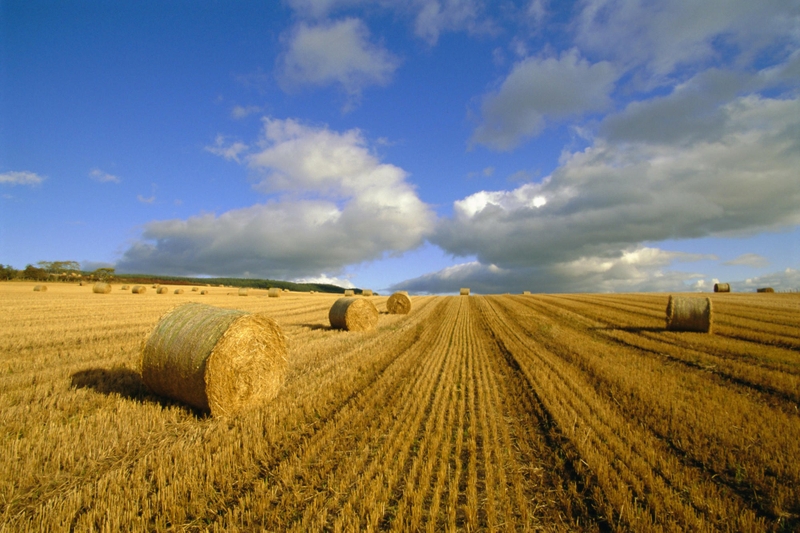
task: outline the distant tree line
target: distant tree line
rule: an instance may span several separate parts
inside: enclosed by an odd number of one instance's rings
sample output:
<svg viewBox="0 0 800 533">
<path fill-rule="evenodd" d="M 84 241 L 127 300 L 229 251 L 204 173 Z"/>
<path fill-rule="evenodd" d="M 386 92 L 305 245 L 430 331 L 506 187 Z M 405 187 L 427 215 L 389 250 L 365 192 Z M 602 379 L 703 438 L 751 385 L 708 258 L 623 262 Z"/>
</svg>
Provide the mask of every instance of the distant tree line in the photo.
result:
<svg viewBox="0 0 800 533">
<path fill-rule="evenodd" d="M 38 261 L 35 266 L 29 263 L 23 270 L 18 270 L 10 265 L 4 265 L 0 263 L 0 280 L 12 280 L 16 279 L 38 281 L 75 281 L 88 280 L 107 281 L 113 279 L 115 274 L 115 268 L 100 268 L 91 272 L 81 271 L 79 263 L 75 261 Z"/>
</svg>

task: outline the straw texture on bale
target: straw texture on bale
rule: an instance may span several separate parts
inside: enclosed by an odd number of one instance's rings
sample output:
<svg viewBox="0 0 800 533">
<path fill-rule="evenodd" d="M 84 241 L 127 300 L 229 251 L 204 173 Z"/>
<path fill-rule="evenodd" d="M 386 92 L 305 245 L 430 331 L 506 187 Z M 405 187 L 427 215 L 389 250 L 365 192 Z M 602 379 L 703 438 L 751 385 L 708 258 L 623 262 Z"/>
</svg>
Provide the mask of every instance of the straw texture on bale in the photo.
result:
<svg viewBox="0 0 800 533">
<path fill-rule="evenodd" d="M 388 298 L 386 305 L 389 314 L 408 314 L 411 309 L 411 301 L 407 294 L 400 292 L 395 292 Z"/>
<path fill-rule="evenodd" d="M 350 289 L 346 289 L 344 292 L 344 296 L 347 297 L 352 297 L 355 295 L 354 290 Z"/>
<path fill-rule="evenodd" d="M 246 288 L 240 288 L 238 291 L 238 295 L 241 296 L 248 296 L 248 289 Z"/>
<path fill-rule="evenodd" d="M 764 288 L 758 288 L 757 291 L 759 293 L 773 293 L 775 292 L 773 288 L 771 287 L 768 287 Z"/>
<path fill-rule="evenodd" d="M 262 314 L 252 314 L 242 311 L 218 308 L 198 303 L 188 303 L 172 309 L 161 318 L 142 347 L 141 360 L 141 374 L 143 383 L 154 393 L 180 401 L 202 410 L 209 410 L 213 416 L 232 415 L 244 408 L 270 400 L 276 396 L 285 378 L 287 362 L 286 340 L 278 324 L 271 318 Z"/>
<path fill-rule="evenodd" d="M 460 295 L 464 295 L 469 296 L 470 294 L 470 289 L 468 288 L 461 288 L 460 291 Z"/>
<path fill-rule="evenodd" d="M 364 331 L 373 329 L 377 325 L 379 314 L 377 309 L 371 301 L 359 298 L 351 297 L 344 297 L 336 300 L 330 309 L 329 314 L 329 320 L 332 328 L 343 329 L 350 331 Z"/>
<path fill-rule="evenodd" d="M 365 289 L 363 290 L 362 291 L 362 295 L 365 296 L 373 296 L 373 291 L 369 289 Z"/>
<path fill-rule="evenodd" d="M 727 283 L 715 283 L 714 288 L 714 292 L 730 292 L 730 285 Z"/>
<path fill-rule="evenodd" d="M 710 298 L 686 297 L 676 296 L 670 295 L 666 312 L 666 329 L 673 331 L 689 331 L 711 333 L 713 320 L 712 319 L 712 304 Z"/>
<path fill-rule="evenodd" d="M 93 287 L 93 292 L 100 294 L 107 294 L 111 292 L 112 288 L 111 284 L 103 282 L 97 282 Z"/>
<path fill-rule="evenodd" d="M 35 287 L 34 285 L 33 291 L 38 292 L 46 292 L 47 290 L 47 286 L 45 285 L 36 285 Z"/>
<path fill-rule="evenodd" d="M 166 294 L 169 292 L 167 288 L 168 287 L 158 287 L 157 290 L 157 294 Z"/>
<path fill-rule="evenodd" d="M 142 294 L 146 293 L 146 287 L 142 285 L 137 285 L 132 288 L 132 293 L 135 294 Z"/>
<path fill-rule="evenodd" d="M 268 291 L 268 297 L 280 297 L 282 292 L 281 289 L 277 288 L 270 288 Z"/>
</svg>

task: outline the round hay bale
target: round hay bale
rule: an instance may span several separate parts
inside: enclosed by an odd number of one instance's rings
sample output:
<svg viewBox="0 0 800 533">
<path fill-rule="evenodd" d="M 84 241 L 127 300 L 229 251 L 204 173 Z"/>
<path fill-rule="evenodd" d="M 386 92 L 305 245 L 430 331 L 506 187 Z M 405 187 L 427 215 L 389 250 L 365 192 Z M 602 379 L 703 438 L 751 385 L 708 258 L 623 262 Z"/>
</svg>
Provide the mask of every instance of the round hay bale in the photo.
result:
<svg viewBox="0 0 800 533">
<path fill-rule="evenodd" d="M 168 288 L 166 287 L 159 286 L 157 289 L 157 294 L 168 294 Z"/>
<path fill-rule="evenodd" d="M 200 291 L 199 290 L 199 288 L 197 287 L 192 287 L 191 291 L 194 292 Z"/>
<path fill-rule="evenodd" d="M 232 415 L 246 407 L 267 401 L 276 396 L 285 378 L 287 362 L 286 340 L 278 324 L 271 318 L 262 314 L 252 314 L 242 311 L 218 308 L 198 303 L 187 303 L 172 309 L 161 318 L 141 348 L 141 374 L 143 383 L 154 393 L 180 401 L 202 410 L 209 410 L 213 416 Z"/>
<path fill-rule="evenodd" d="M 146 287 L 142 285 L 137 285 L 132 288 L 132 293 L 135 294 L 145 294 L 146 292 Z"/>
<path fill-rule="evenodd" d="M 130 286 L 126 285 L 122 285 L 124 286 L 121 286 L 121 290 L 122 290 L 126 291 L 130 289 Z"/>
<path fill-rule="evenodd" d="M 689 331 L 711 333 L 712 327 L 712 304 L 710 298 L 686 297 L 676 296 L 670 295 L 666 312 L 666 329 L 672 331 Z"/>
<path fill-rule="evenodd" d="M 346 289 L 344 292 L 344 296 L 347 297 L 351 297 L 355 296 L 355 294 L 354 290 L 350 289 Z"/>
<path fill-rule="evenodd" d="M 336 300 L 330 309 L 329 314 L 329 320 L 332 328 L 343 329 L 350 331 L 366 331 L 374 328 L 378 322 L 379 312 L 375 306 L 371 301 L 359 298 L 351 297 L 344 297 Z"/>
<path fill-rule="evenodd" d="M 201 290 L 200 293 L 200 295 L 204 295 L 208 294 L 208 290 Z"/>
<path fill-rule="evenodd" d="M 362 291 L 362 295 L 366 297 L 373 296 L 373 291 L 369 289 L 363 289 Z"/>
<path fill-rule="evenodd" d="M 521 294 L 526 295 L 531 295 L 531 292 L 529 291 L 523 291 L 523 293 Z"/>
<path fill-rule="evenodd" d="M 97 282 L 93 287 L 93 292 L 100 294 L 109 294 L 112 290 L 111 284 L 103 282 Z"/>
<path fill-rule="evenodd" d="M 407 294 L 403 292 L 394 292 L 389 298 L 386 303 L 387 311 L 391 314 L 408 314 L 411 309 L 411 301 Z"/>
<path fill-rule="evenodd" d="M 727 283 L 715 283 L 714 288 L 714 292 L 730 292 L 730 285 Z"/>
<path fill-rule="evenodd" d="M 268 291 L 268 297 L 275 298 L 280 297 L 282 292 L 283 292 L 281 289 L 277 288 L 270 288 Z"/>
<path fill-rule="evenodd" d="M 764 288 L 758 288 L 757 291 L 759 293 L 773 293 L 775 292 L 773 288 L 771 287 L 768 287 Z"/>
<path fill-rule="evenodd" d="M 238 291 L 238 295 L 241 296 L 248 296 L 248 289 L 246 288 L 240 288 Z"/>
<path fill-rule="evenodd" d="M 465 296 L 469 296 L 470 294 L 470 289 L 468 288 L 461 288 L 460 291 L 460 295 Z"/>
<path fill-rule="evenodd" d="M 179 288 L 174 290 L 174 294 L 182 294 L 184 293 L 184 289 Z"/>
<path fill-rule="evenodd" d="M 33 291 L 38 292 L 46 292 L 47 290 L 47 286 L 45 285 L 40 285 L 35 285 L 33 289 Z"/>
</svg>

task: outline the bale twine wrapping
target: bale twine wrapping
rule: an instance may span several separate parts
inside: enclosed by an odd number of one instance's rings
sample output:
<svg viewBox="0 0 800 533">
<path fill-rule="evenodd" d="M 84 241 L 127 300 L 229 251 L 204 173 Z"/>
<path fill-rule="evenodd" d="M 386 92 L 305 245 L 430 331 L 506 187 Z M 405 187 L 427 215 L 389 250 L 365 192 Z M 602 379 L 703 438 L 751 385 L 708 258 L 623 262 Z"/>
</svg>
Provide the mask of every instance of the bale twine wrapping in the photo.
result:
<svg viewBox="0 0 800 533">
<path fill-rule="evenodd" d="M 344 292 L 344 296 L 347 297 L 352 297 L 355 295 L 354 290 L 350 289 L 346 289 Z"/>
<path fill-rule="evenodd" d="M 167 287 L 158 287 L 157 290 L 157 294 L 168 294 L 168 292 L 169 292 Z"/>
<path fill-rule="evenodd" d="M 373 291 L 369 289 L 365 289 L 363 290 L 362 291 L 362 295 L 365 296 L 373 296 Z"/>
<path fill-rule="evenodd" d="M 730 292 L 730 287 L 729 283 L 715 283 L 714 288 L 714 292 Z"/>
<path fill-rule="evenodd" d="M 268 291 L 268 297 L 275 298 L 280 297 L 282 292 L 283 292 L 281 289 L 277 288 L 270 288 Z"/>
<path fill-rule="evenodd" d="M 775 292 L 773 288 L 771 287 L 768 287 L 764 288 L 758 288 L 757 291 L 759 293 L 773 293 Z"/>
<path fill-rule="evenodd" d="M 241 296 L 248 296 L 248 289 L 246 288 L 240 288 L 238 291 L 238 295 Z"/>
<path fill-rule="evenodd" d="M 712 327 L 712 304 L 710 298 L 684 297 L 670 295 L 668 305 L 666 311 L 666 329 L 673 331 L 690 331 L 711 333 Z"/>
<path fill-rule="evenodd" d="M 465 296 L 469 296 L 470 294 L 470 289 L 468 288 L 461 288 L 460 291 L 460 295 Z"/>
<path fill-rule="evenodd" d="M 47 290 L 47 286 L 45 285 L 35 285 L 33 289 L 33 291 L 38 292 L 46 292 Z"/>
<path fill-rule="evenodd" d="M 217 308 L 200 303 L 187 303 L 172 309 L 161 318 L 142 347 L 141 360 L 141 374 L 143 383 L 154 393 L 180 401 L 202 410 L 210 410 L 213 416 L 232 415 L 246 407 L 267 401 L 276 396 L 285 378 L 287 362 L 286 340 L 279 326 L 272 318 L 262 314 L 251 314 L 243 311 Z"/>
<path fill-rule="evenodd" d="M 408 314 L 411 309 L 411 301 L 407 294 L 403 292 L 395 292 L 388 298 L 386 305 L 389 314 Z"/>
<path fill-rule="evenodd" d="M 146 293 L 146 287 L 142 285 L 137 285 L 132 288 L 132 293 L 135 294 L 142 294 Z"/>
<path fill-rule="evenodd" d="M 93 287 L 93 292 L 100 294 L 109 294 L 112 290 L 111 284 L 103 282 L 97 282 Z"/>
<path fill-rule="evenodd" d="M 374 328 L 378 322 L 379 312 L 375 306 L 371 301 L 354 297 L 344 297 L 336 300 L 330 309 L 329 314 L 329 320 L 332 328 L 343 329 L 350 331 L 366 331 Z"/>
<path fill-rule="evenodd" d="M 174 294 L 182 294 L 184 293 L 184 289 L 179 288 L 174 290 Z"/>
</svg>

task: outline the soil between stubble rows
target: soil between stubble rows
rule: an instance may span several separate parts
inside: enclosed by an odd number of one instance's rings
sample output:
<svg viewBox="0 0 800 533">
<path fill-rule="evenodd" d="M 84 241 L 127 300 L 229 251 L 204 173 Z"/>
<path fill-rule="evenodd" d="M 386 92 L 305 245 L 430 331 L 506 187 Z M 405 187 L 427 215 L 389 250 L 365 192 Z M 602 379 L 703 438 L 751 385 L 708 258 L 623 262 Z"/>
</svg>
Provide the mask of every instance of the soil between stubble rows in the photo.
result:
<svg viewBox="0 0 800 533">
<path fill-rule="evenodd" d="M 48 293 L 34 293 L 24 284 L 0 284 L 0 393 L 0 530 L 379 530 L 712 531 L 716 530 L 791 531 L 798 527 L 800 474 L 800 332 L 800 299 L 795 295 L 714 295 L 715 335 L 663 331 L 667 295 L 614 295 L 415 297 L 408 316 L 382 314 L 377 331 L 350 333 L 328 329 L 327 312 L 335 296 L 292 294 L 273 299 L 257 292 L 245 298 L 215 287 L 209 295 L 90 295 L 84 287 L 50 286 Z M 135 360 L 141 341 L 164 310 L 186 300 L 271 314 L 289 338 L 289 371 L 284 391 L 271 403 L 232 420 L 216 420 L 148 394 L 136 375 Z M 386 297 L 372 297 L 384 312 Z"/>
</svg>

